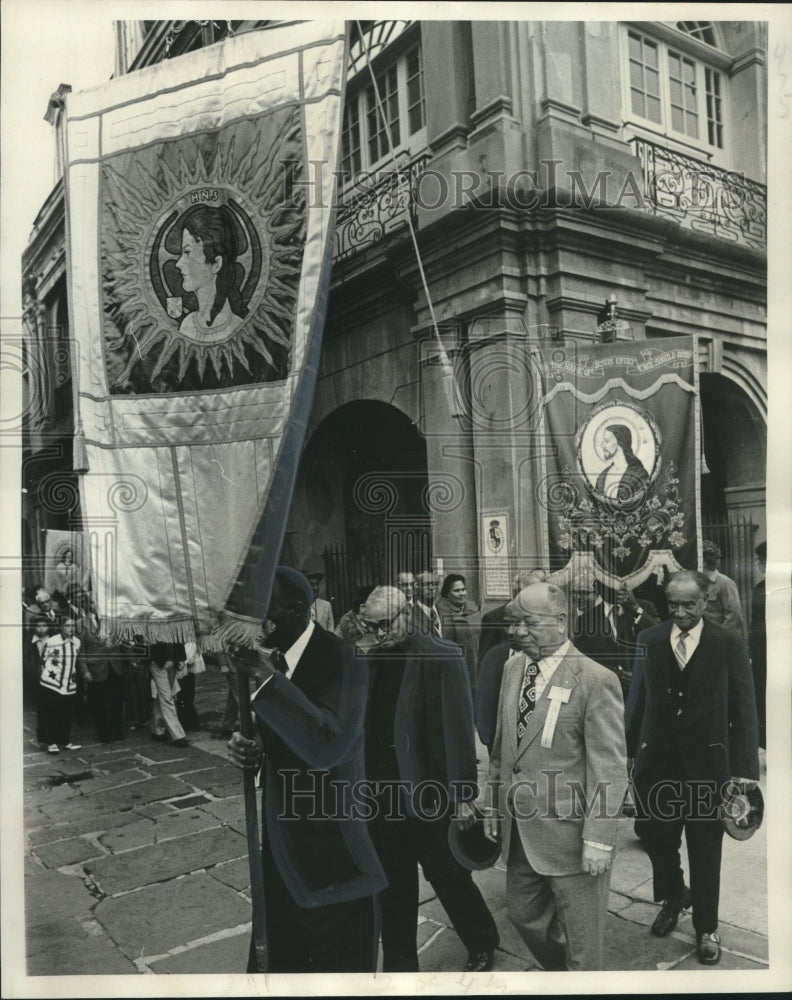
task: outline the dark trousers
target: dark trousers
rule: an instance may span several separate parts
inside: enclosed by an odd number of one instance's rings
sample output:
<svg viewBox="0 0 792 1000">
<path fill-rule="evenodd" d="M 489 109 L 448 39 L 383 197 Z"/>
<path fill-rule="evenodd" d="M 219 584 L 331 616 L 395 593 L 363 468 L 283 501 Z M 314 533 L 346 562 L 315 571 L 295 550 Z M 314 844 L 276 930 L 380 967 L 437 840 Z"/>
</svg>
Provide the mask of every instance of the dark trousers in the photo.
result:
<svg viewBox="0 0 792 1000">
<path fill-rule="evenodd" d="M 378 926 L 376 897 L 370 896 L 346 902 L 313 908 L 297 907 L 282 879 L 266 841 L 262 851 L 266 914 L 266 927 L 269 958 L 269 971 L 275 973 L 372 973 L 376 971 Z M 247 972 L 256 972 L 254 942 L 252 934 Z"/>
<path fill-rule="evenodd" d="M 107 678 L 102 681 L 92 681 L 88 686 L 88 699 L 91 710 L 94 725 L 99 739 L 103 740 L 123 737 L 124 678 L 109 669 Z"/>
<path fill-rule="evenodd" d="M 689 863 L 693 926 L 698 935 L 715 931 L 718 926 L 719 889 L 723 828 L 718 819 L 701 819 L 678 817 L 666 820 L 656 817 L 635 820 L 636 832 L 641 838 L 652 863 L 654 900 L 659 902 L 681 895 L 684 883 L 679 851 L 684 828 Z"/>
<path fill-rule="evenodd" d="M 388 880 L 388 886 L 380 895 L 382 924 L 383 972 L 419 971 L 416 936 L 419 898 L 417 864 L 421 865 L 425 877 L 430 882 L 461 940 L 470 954 L 495 949 L 499 940 L 496 925 L 479 890 L 473 881 L 471 872 L 459 865 L 451 853 L 448 842 L 449 816 L 434 820 L 410 818 L 385 818 L 383 808 L 373 824 L 374 840 Z"/>
<path fill-rule="evenodd" d="M 40 685 L 39 690 L 37 733 L 40 741 L 49 744 L 65 745 L 70 742 L 70 735 L 76 695 L 64 695 Z"/>
<path fill-rule="evenodd" d="M 176 706 L 179 719 L 185 729 L 192 730 L 199 728 L 197 712 L 194 704 L 195 694 L 195 674 L 189 673 L 179 680 L 180 691 L 176 697 Z"/>
</svg>

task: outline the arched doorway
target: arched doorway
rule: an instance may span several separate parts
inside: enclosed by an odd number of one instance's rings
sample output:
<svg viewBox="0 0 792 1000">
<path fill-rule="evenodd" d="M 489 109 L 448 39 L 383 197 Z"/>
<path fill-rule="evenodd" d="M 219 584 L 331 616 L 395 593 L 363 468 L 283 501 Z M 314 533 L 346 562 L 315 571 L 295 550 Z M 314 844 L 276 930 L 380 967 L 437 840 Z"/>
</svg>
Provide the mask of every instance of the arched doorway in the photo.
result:
<svg viewBox="0 0 792 1000">
<path fill-rule="evenodd" d="M 326 596 L 333 602 L 336 619 L 351 606 L 357 586 L 391 582 L 398 567 L 415 571 L 429 564 L 431 556 L 431 523 L 425 499 L 428 482 L 426 442 L 410 419 L 400 409 L 380 401 L 364 400 L 343 404 L 320 423 L 305 447 L 298 472 L 283 559 L 298 567 L 314 566 L 324 569 Z"/>
<path fill-rule="evenodd" d="M 766 539 L 766 518 L 765 513 L 767 428 L 755 404 L 739 385 L 725 376 L 713 373 L 700 375 L 703 446 L 706 469 L 702 469 L 702 534 L 716 543 L 722 551 L 721 570 L 737 581 L 745 613 L 750 609 L 750 596 L 755 580 L 754 550 L 759 541 Z"/>
</svg>

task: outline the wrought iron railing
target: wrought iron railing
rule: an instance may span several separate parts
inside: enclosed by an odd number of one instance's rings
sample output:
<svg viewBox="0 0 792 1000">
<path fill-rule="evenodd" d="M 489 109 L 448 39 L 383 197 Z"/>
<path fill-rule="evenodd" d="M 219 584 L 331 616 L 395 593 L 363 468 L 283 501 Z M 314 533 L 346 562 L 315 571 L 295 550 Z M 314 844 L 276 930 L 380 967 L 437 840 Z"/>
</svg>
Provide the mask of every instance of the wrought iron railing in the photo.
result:
<svg viewBox="0 0 792 1000">
<path fill-rule="evenodd" d="M 636 154 L 642 163 L 645 207 L 654 214 L 667 216 L 675 219 L 684 227 L 755 249 L 765 250 L 767 229 L 767 194 L 765 185 L 745 178 L 743 174 L 723 169 L 643 139 L 635 139 Z"/>
<path fill-rule="evenodd" d="M 367 173 L 349 180 L 337 212 L 335 234 L 334 261 L 338 261 L 350 256 L 369 246 L 379 242 L 387 235 L 407 225 L 407 212 L 414 220 L 416 208 L 416 184 L 429 159 L 428 152 L 417 157 L 399 169 L 386 169 L 375 173 Z"/>
</svg>

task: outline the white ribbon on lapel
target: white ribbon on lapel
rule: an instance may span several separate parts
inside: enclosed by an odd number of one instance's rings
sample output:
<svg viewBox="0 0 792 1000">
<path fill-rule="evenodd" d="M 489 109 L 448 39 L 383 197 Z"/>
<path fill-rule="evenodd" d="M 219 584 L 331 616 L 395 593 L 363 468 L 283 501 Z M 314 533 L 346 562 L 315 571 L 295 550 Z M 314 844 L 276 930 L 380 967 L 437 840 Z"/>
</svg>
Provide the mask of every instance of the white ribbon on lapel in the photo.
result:
<svg viewBox="0 0 792 1000">
<path fill-rule="evenodd" d="M 568 702 L 571 694 L 571 689 L 557 686 L 552 686 L 548 694 L 548 697 L 551 703 L 546 719 L 541 739 L 541 746 L 547 750 L 551 747 L 555 729 L 560 710 L 561 704 Z"/>
</svg>

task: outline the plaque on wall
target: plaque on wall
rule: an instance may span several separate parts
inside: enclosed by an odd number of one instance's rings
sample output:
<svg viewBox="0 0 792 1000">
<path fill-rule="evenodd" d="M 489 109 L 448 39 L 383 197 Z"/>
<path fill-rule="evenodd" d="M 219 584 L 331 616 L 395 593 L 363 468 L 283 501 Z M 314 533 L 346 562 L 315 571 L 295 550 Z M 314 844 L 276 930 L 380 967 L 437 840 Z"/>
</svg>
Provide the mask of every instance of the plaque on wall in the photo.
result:
<svg viewBox="0 0 792 1000">
<path fill-rule="evenodd" d="M 484 583 L 484 597 L 489 598 L 511 598 L 509 563 L 509 540 L 508 515 L 504 512 L 495 512 L 481 516 L 482 538 L 481 551 L 483 555 Z"/>
</svg>

